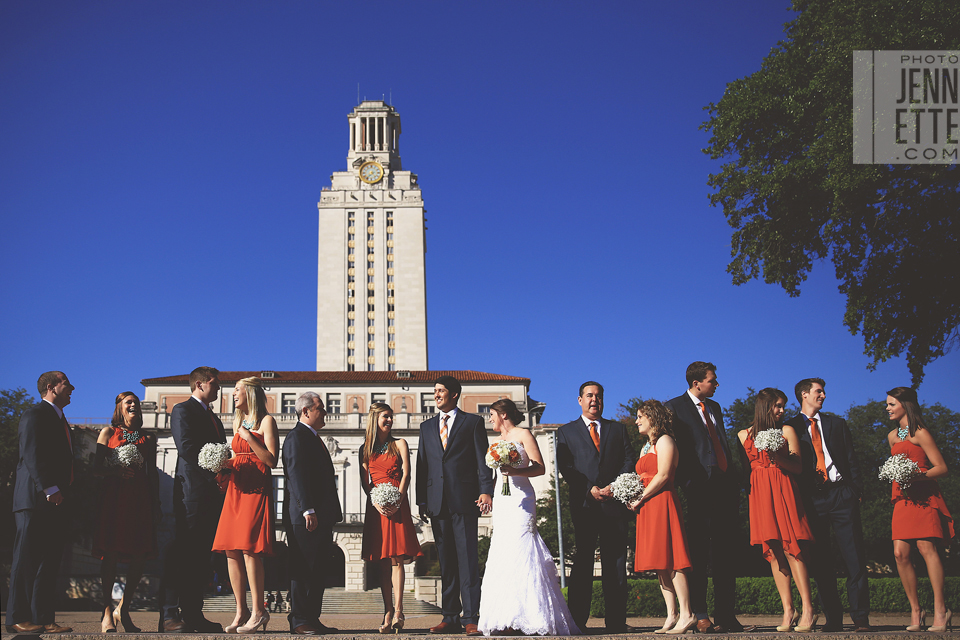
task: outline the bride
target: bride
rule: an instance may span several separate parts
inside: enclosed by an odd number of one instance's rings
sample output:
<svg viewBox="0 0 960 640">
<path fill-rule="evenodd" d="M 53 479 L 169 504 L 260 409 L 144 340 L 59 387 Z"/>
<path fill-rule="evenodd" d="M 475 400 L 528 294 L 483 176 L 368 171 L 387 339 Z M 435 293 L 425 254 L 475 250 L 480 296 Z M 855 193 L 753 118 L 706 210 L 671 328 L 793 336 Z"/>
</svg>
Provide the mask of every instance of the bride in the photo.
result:
<svg viewBox="0 0 960 640">
<path fill-rule="evenodd" d="M 538 533 L 536 526 L 536 496 L 529 479 L 544 474 L 545 470 L 540 450 L 530 430 L 515 426 L 524 419 L 512 400 L 500 399 L 492 405 L 490 412 L 494 430 L 500 434 L 500 440 L 515 443 L 522 460 L 520 468 L 503 467 L 498 475 L 498 490 L 505 482 L 510 484 L 510 495 L 503 495 L 501 490 L 494 491 L 493 532 L 481 589 L 479 629 L 485 636 L 511 634 L 562 636 L 580 634 L 561 592 L 556 568 L 550 552 Z"/>
</svg>

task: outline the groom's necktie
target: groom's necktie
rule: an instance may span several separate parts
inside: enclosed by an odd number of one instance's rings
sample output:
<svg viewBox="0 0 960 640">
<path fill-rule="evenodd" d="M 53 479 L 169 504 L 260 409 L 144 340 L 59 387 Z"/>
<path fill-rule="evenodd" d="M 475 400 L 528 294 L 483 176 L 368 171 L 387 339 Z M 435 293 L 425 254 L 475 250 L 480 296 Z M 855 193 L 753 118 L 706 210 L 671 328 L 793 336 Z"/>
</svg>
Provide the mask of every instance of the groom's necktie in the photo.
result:
<svg viewBox="0 0 960 640">
<path fill-rule="evenodd" d="M 444 413 L 441 417 L 440 436 L 441 442 L 444 449 L 446 449 L 447 445 L 448 437 L 448 424 L 447 426 L 448 415 Z"/>
</svg>

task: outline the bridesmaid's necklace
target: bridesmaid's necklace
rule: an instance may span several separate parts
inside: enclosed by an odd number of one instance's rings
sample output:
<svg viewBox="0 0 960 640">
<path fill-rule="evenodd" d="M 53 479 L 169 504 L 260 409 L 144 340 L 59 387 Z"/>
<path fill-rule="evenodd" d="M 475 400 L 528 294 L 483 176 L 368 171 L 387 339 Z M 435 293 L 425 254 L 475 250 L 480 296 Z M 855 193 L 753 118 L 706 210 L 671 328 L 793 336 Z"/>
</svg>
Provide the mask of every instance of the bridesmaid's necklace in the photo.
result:
<svg viewBox="0 0 960 640">
<path fill-rule="evenodd" d="M 241 423 L 243 427 L 247 428 L 248 430 L 252 430 L 256 425 L 256 423 L 245 419 L 243 419 Z"/>
<path fill-rule="evenodd" d="M 374 444 L 374 455 L 381 455 L 385 453 L 389 447 L 391 440 L 386 440 L 381 444 Z"/>
<path fill-rule="evenodd" d="M 123 438 L 125 442 L 130 443 L 136 443 L 141 437 L 139 430 L 131 430 L 121 429 Z"/>
<path fill-rule="evenodd" d="M 644 444 L 644 445 L 641 451 L 641 457 L 647 454 L 650 449 L 651 449 L 651 445 L 649 441 Z"/>
<path fill-rule="evenodd" d="M 898 427 L 898 435 L 901 440 L 904 441 L 909 437 L 909 426 L 905 427 Z"/>
</svg>

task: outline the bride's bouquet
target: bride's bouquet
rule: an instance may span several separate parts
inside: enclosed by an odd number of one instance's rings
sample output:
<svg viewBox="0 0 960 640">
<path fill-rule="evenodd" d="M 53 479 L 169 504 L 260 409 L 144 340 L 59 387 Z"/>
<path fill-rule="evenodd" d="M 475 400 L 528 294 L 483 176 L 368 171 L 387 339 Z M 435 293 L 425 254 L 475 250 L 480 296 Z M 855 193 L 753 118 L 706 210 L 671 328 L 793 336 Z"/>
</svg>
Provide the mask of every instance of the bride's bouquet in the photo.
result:
<svg viewBox="0 0 960 640">
<path fill-rule="evenodd" d="M 383 482 L 375 485 L 370 492 L 370 497 L 372 502 L 380 507 L 389 506 L 399 507 L 402 500 L 402 495 L 397 487 L 388 482 Z"/>
<path fill-rule="evenodd" d="M 635 473 L 625 473 L 618 476 L 610 485 L 614 498 L 626 505 L 628 505 L 640 499 L 643 494 L 644 487 L 639 475 Z"/>
<path fill-rule="evenodd" d="M 225 461 L 230 458 L 231 446 L 224 443 L 207 443 L 202 447 L 198 457 L 198 463 L 200 467 L 216 474 L 223 470 Z"/>
<path fill-rule="evenodd" d="M 136 445 L 132 444 L 128 444 L 111 449 L 107 460 L 107 464 L 114 467 L 137 468 L 143 467 L 144 459 Z"/>
<path fill-rule="evenodd" d="M 786 443 L 782 429 L 778 428 L 772 428 L 758 432 L 754 439 L 754 445 L 758 450 L 765 451 L 771 456 L 781 449 Z"/>
<path fill-rule="evenodd" d="M 522 464 L 522 458 L 517 448 L 515 443 L 506 441 L 497 441 L 490 445 L 485 457 L 486 464 L 489 468 L 496 469 L 506 466 L 517 468 Z M 509 476 L 503 476 L 503 482 L 502 495 L 511 495 L 510 489 Z"/>
<path fill-rule="evenodd" d="M 900 485 L 901 489 L 906 489 L 910 486 L 912 479 L 921 474 L 919 465 L 904 454 L 897 454 L 890 457 L 882 466 L 879 473 L 879 479 L 889 482 L 896 482 Z"/>
</svg>

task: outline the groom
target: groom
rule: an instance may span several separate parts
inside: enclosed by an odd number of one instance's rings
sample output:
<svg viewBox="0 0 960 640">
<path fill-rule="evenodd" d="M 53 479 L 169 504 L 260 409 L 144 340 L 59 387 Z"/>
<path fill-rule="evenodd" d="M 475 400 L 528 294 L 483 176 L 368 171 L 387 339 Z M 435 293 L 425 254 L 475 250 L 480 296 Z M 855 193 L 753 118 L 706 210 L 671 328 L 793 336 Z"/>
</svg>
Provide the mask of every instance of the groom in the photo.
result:
<svg viewBox="0 0 960 640">
<path fill-rule="evenodd" d="M 470 636 L 479 636 L 480 579 L 478 565 L 478 517 L 491 511 L 494 474 L 484 463 L 488 442 L 483 418 L 460 411 L 456 407 L 463 387 L 455 377 L 445 375 L 436 380 L 434 394 L 438 414 L 421 424 L 416 473 L 416 498 L 422 518 L 430 517 L 440 563 L 441 574 L 443 619 L 440 624 L 429 629 L 431 633 L 441 634 L 458 633 L 463 629 Z"/>
</svg>

